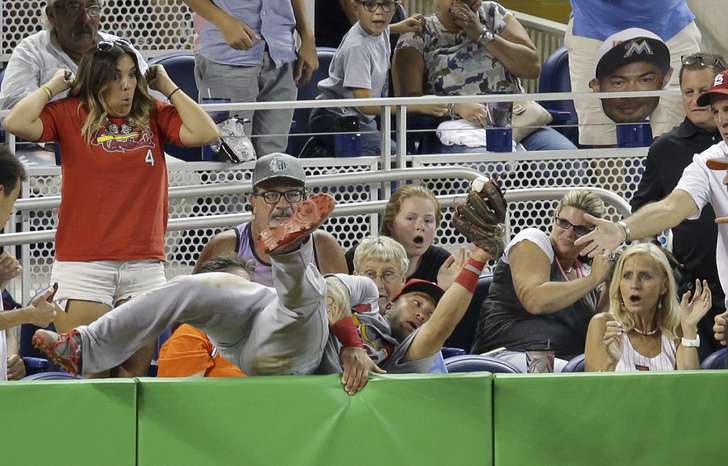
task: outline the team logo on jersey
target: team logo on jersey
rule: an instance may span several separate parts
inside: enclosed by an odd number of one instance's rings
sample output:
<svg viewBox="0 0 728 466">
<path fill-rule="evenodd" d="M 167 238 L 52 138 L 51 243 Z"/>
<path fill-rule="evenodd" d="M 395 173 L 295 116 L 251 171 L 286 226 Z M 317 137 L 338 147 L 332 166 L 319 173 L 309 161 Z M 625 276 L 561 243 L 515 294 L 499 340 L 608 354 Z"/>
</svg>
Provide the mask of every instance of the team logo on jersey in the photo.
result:
<svg viewBox="0 0 728 466">
<path fill-rule="evenodd" d="M 653 55 L 653 52 L 647 40 L 643 39 L 644 40 L 633 40 L 625 44 L 625 51 L 624 58 L 627 58 L 633 55 L 643 55 L 641 54 L 649 55 Z"/>
<path fill-rule="evenodd" d="M 283 159 L 278 157 L 275 157 L 270 161 L 269 166 L 269 170 L 273 173 L 279 173 L 285 171 L 287 167 L 287 162 Z"/>
<path fill-rule="evenodd" d="M 125 152 L 143 148 L 154 149 L 155 145 L 150 128 L 140 129 L 126 122 L 119 125 L 110 121 L 105 127 L 99 129 L 92 141 L 96 145 L 100 145 L 106 152 Z"/>
</svg>

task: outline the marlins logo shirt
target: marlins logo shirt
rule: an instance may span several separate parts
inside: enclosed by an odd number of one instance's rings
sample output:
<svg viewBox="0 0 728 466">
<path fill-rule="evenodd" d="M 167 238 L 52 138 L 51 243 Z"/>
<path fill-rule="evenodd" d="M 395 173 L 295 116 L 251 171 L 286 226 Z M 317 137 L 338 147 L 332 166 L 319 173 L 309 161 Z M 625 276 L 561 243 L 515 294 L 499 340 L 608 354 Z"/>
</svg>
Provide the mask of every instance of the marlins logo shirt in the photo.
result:
<svg viewBox="0 0 728 466">
<path fill-rule="evenodd" d="M 109 118 L 104 126 L 94 134 L 89 145 L 82 136 L 81 129 L 87 115 L 78 98 L 68 98 L 47 104 L 40 116 L 43 123 L 43 133 L 39 141 L 58 141 L 61 154 L 62 185 L 61 190 L 62 199 L 58 214 L 58 230 L 55 243 L 57 260 L 67 261 L 164 259 L 164 237 L 167 225 L 168 203 L 167 191 L 168 179 L 163 147 L 166 142 L 181 145 L 179 137 L 181 118 L 173 106 L 156 101 L 147 127 L 137 127 L 124 118 Z"/>
</svg>

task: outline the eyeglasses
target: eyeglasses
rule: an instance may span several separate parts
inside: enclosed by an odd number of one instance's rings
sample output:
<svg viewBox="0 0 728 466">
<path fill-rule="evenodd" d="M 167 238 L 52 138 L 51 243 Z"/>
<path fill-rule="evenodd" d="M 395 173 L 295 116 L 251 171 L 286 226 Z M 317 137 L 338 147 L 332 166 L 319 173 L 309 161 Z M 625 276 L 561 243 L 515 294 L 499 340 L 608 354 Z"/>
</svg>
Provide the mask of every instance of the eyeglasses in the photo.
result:
<svg viewBox="0 0 728 466">
<path fill-rule="evenodd" d="M 111 50 L 115 45 L 123 46 L 127 48 L 131 49 L 132 47 L 131 43 L 123 39 L 116 39 L 112 40 L 102 40 L 97 43 L 97 50 L 103 52 L 107 52 Z"/>
<path fill-rule="evenodd" d="M 84 3 L 79 1 L 70 1 L 65 3 L 57 2 L 53 5 L 55 9 L 62 12 L 67 16 L 78 16 L 84 11 L 88 16 L 99 17 L 101 12 L 101 7 L 97 4 L 84 5 Z"/>
<path fill-rule="evenodd" d="M 718 68 L 722 70 L 726 69 L 726 64 L 724 59 L 722 56 L 718 55 L 702 53 L 698 53 L 680 57 L 682 65 L 697 65 Z"/>
<path fill-rule="evenodd" d="M 296 189 L 283 192 L 273 191 L 267 191 L 256 193 L 251 194 L 256 197 L 262 197 L 265 203 L 271 205 L 275 205 L 280 201 L 281 197 L 285 198 L 287 202 L 292 204 L 300 202 L 304 200 L 305 196 L 305 191 Z"/>
<path fill-rule="evenodd" d="M 571 223 L 567 220 L 562 218 L 556 217 L 555 219 L 557 226 L 564 230 L 573 229 L 574 233 L 578 236 L 583 236 L 589 233 L 595 229 L 594 225 L 585 226 L 587 225 L 575 225 Z"/>
<path fill-rule="evenodd" d="M 380 278 L 384 283 L 389 284 L 394 283 L 401 274 L 391 270 L 389 271 L 385 271 L 379 274 L 373 271 L 366 271 L 363 275 L 367 277 L 376 282 L 377 278 Z"/>
<path fill-rule="evenodd" d="M 378 2 L 375 0 L 359 0 L 359 3 L 368 11 L 373 13 L 379 8 L 381 7 L 383 13 L 389 13 L 394 10 L 395 6 L 398 2 L 388 1 L 382 2 Z"/>
</svg>

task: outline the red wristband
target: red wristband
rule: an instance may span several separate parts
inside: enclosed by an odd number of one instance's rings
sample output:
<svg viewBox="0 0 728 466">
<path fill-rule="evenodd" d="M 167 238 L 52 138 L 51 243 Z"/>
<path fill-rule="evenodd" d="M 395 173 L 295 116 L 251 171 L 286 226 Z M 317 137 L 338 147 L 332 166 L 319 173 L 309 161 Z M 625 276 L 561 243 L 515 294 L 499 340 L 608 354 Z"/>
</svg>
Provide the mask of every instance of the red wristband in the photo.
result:
<svg viewBox="0 0 728 466">
<path fill-rule="evenodd" d="M 359 335 L 358 330 L 355 324 L 353 317 L 349 316 L 339 320 L 331 326 L 333 332 L 337 338 L 341 343 L 343 347 L 363 347 L 363 343 Z"/>
<path fill-rule="evenodd" d="M 471 293 L 473 293 L 475 289 L 481 272 L 486 263 L 481 262 L 471 258 L 467 260 L 463 268 L 455 280 L 455 282 L 467 289 Z"/>
</svg>

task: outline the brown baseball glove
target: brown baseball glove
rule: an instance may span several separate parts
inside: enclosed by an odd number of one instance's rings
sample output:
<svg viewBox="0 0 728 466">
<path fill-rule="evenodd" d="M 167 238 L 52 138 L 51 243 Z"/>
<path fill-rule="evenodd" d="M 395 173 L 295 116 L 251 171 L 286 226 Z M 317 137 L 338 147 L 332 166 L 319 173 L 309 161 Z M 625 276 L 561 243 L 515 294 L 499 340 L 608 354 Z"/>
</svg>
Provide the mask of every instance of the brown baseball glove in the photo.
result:
<svg viewBox="0 0 728 466">
<path fill-rule="evenodd" d="M 465 202 L 456 206 L 452 221 L 453 227 L 475 245 L 489 252 L 492 258 L 497 260 L 503 252 L 505 232 L 505 218 L 507 210 L 507 203 L 496 179 L 480 178 L 474 182 Z"/>
</svg>

